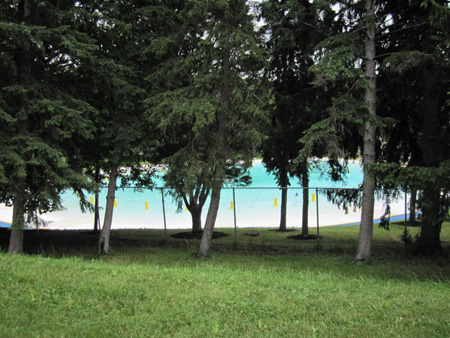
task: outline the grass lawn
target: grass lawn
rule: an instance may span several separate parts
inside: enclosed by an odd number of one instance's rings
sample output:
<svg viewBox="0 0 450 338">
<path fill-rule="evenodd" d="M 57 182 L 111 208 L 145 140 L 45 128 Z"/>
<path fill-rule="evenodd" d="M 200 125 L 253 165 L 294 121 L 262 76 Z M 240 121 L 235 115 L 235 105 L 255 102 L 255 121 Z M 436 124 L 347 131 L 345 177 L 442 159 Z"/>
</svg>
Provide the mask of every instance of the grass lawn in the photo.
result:
<svg viewBox="0 0 450 338">
<path fill-rule="evenodd" d="M 115 230 L 112 235 L 112 254 L 100 258 L 96 256 L 96 236 L 85 232 L 64 232 L 42 231 L 38 242 L 32 240 L 36 233 L 27 233 L 25 243 L 28 255 L 12 256 L 0 252 L 0 337 L 450 337 L 450 222 L 443 225 L 441 238 L 447 255 L 436 257 L 415 257 L 406 253 L 400 238 L 403 227 L 393 224 L 390 231 L 374 229 L 373 264 L 352 264 L 359 230 L 355 226 L 320 229 L 321 240 L 319 248 L 316 240 L 299 241 L 285 239 L 290 234 L 258 229 L 260 237 L 245 236 L 246 229 L 238 229 L 238 242 L 234 242 L 234 229 L 216 229 L 230 235 L 213 241 L 212 259 L 201 260 L 194 257 L 199 240 L 164 239 L 164 233 L 159 230 Z M 412 235 L 419 229 L 411 228 Z M 0 243 L 4 250 L 5 243 L 3 239 Z"/>
</svg>

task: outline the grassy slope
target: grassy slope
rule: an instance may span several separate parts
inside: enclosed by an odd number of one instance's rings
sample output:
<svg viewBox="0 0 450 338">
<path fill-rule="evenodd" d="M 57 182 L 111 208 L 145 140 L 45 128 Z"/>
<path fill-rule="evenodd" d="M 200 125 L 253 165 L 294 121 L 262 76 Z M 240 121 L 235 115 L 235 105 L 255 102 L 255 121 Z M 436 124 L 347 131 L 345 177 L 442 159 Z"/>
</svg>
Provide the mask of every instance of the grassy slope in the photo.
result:
<svg viewBox="0 0 450 338">
<path fill-rule="evenodd" d="M 302 337 L 449 337 L 450 289 L 450 262 L 448 256 L 440 257 L 418 258 L 404 254 L 399 239 L 401 227 L 394 228 L 389 233 L 375 228 L 374 243 L 374 265 L 355 265 L 351 263 L 358 233 L 357 227 L 320 229 L 324 238 L 318 253 L 316 242 L 304 242 L 286 241 L 286 235 L 262 230 L 260 237 L 239 236 L 239 245 L 230 245 L 234 239 L 230 237 L 217 240 L 212 260 L 204 261 L 193 258 L 197 241 L 182 241 L 182 247 L 164 247 L 143 245 L 161 240 L 161 233 L 153 231 L 119 231 L 114 234 L 115 239 L 139 237 L 138 245 L 116 246 L 114 254 L 98 260 L 87 250 L 77 252 L 82 258 L 71 257 L 53 258 L 77 253 L 76 249 L 54 247 L 53 257 L 0 255 L 0 337 L 82 337 L 117 336 L 136 337 L 143 336 L 166 337 Z M 443 227 L 442 237 L 446 249 L 450 240 L 449 223 Z"/>
</svg>

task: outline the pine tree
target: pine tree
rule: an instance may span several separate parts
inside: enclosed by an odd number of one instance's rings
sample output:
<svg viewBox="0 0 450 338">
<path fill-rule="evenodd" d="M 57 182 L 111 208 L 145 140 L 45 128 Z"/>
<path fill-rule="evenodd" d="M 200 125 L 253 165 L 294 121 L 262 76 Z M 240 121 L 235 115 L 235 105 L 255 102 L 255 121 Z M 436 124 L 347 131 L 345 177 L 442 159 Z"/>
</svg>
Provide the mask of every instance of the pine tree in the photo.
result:
<svg viewBox="0 0 450 338">
<path fill-rule="evenodd" d="M 448 203 L 446 197 L 447 185 L 445 165 L 448 154 L 448 135 L 447 131 L 448 111 L 445 105 L 447 81 L 448 63 L 445 52 L 448 48 L 448 9 L 442 1 L 406 1 L 402 3 L 385 1 L 367 2 L 364 10 L 361 2 L 342 2 L 339 11 L 344 11 L 345 22 L 343 31 L 324 43 L 326 52 L 320 62 L 313 67 L 317 71 L 319 83 L 330 85 L 341 77 L 346 78 L 345 83 L 353 83 L 346 94 L 365 91 L 365 106 L 357 96 L 343 95 L 336 99 L 334 111 L 338 113 L 332 120 L 325 120 L 312 127 L 304 139 L 308 141 L 323 140 L 324 132 L 330 132 L 327 138 L 339 144 L 339 135 L 336 131 L 336 121 L 354 121 L 359 124 L 364 121 L 365 125 L 364 155 L 365 177 L 363 188 L 364 198 L 368 198 L 369 202 L 362 202 L 367 206 L 372 205 L 375 180 L 384 191 L 399 187 L 422 190 L 420 203 L 422 207 L 424 221 L 418 243 L 419 251 L 423 253 L 440 252 L 439 232 Z M 360 238 L 356 260 L 370 261 L 370 248 L 373 216 L 371 208 L 363 208 Z M 365 31 L 365 56 L 362 60 L 361 35 Z M 379 110 L 388 124 L 383 124 L 379 118 L 375 118 L 375 110 Z M 392 162 L 407 163 L 411 168 L 396 167 Z M 382 86 L 376 91 L 375 77 L 381 78 Z M 381 97 L 383 104 L 376 108 L 377 96 Z M 374 59 L 384 63 L 384 67 L 378 67 Z M 366 81 L 361 81 L 363 69 Z M 375 46 L 379 54 L 375 56 Z M 357 67 L 360 63 L 364 68 Z"/>
<path fill-rule="evenodd" d="M 23 249 L 23 230 L 29 223 L 42 224 L 39 217 L 40 213 L 61 208 L 60 193 L 67 188 L 75 186 L 79 188 L 88 186 L 84 177 L 70 165 L 76 154 L 73 145 L 73 138 L 92 138 L 93 126 L 85 116 L 94 109 L 84 101 L 72 93 L 77 82 L 76 67 L 92 53 L 91 39 L 77 31 L 76 4 L 72 1 L 61 1 L 56 4 L 30 0 L 2 2 L 0 12 L 0 71 L 2 75 L 0 82 L 0 145 L 2 149 L 0 156 L 0 198 L 2 202 L 11 202 L 13 206 L 13 219 L 11 229 L 11 237 L 8 253 L 20 253 Z"/>
<path fill-rule="evenodd" d="M 83 79 L 83 87 L 80 89 L 90 104 L 96 108 L 97 114 L 91 117 L 97 128 L 94 140 L 79 146 L 87 150 L 83 153 L 86 166 L 96 173 L 101 167 L 106 173 L 108 178 L 105 214 L 99 241 L 99 254 L 107 254 L 110 247 L 110 233 L 112 228 L 115 194 L 119 185 L 140 185 L 147 184 L 150 188 L 152 172 L 148 171 L 144 176 L 139 175 L 145 168 L 140 165 L 143 160 L 152 161 L 155 140 L 152 131 L 151 124 L 144 118 L 145 76 L 152 65 L 147 58 L 145 50 L 155 37 L 156 25 L 161 23 L 164 5 L 154 6 L 132 0 L 120 2 L 112 1 L 93 2 L 87 1 L 78 3 L 85 22 L 84 31 L 94 40 L 97 47 L 94 58 L 88 63 L 81 65 L 78 70 Z"/>
<path fill-rule="evenodd" d="M 265 22 L 266 44 L 271 56 L 266 75 L 273 81 L 275 102 L 272 111 L 272 125 L 263 146 L 263 161 L 267 169 L 275 173 L 279 185 L 282 189 L 280 226 L 279 231 L 286 231 L 287 187 L 290 183 L 290 178 L 297 177 L 301 179 L 303 190 L 303 211 L 302 236 L 308 236 L 309 167 L 307 158 L 295 162 L 303 145 L 299 140 L 305 131 L 321 118 L 323 112 L 326 108 L 329 95 L 324 95 L 324 91 L 313 85 L 313 77 L 309 69 L 314 63 L 314 56 L 316 52 L 316 45 L 327 35 L 329 27 L 326 16 L 320 17 L 321 6 L 316 6 L 308 1 L 290 0 L 283 1 L 267 1 L 262 4 L 262 16 Z"/>
<path fill-rule="evenodd" d="M 389 18 L 389 33 L 382 37 L 380 52 L 382 56 L 383 66 L 380 73 L 382 84 L 380 114 L 394 120 L 389 134 L 385 138 L 385 144 L 380 154 L 380 162 L 384 164 L 377 171 L 382 185 L 409 190 L 415 197 L 416 191 L 420 191 L 419 205 L 422 211 L 421 233 L 416 244 L 418 252 L 422 254 L 441 253 L 440 233 L 441 225 L 447 214 L 449 202 L 445 192 L 449 189 L 446 177 L 446 162 L 450 156 L 449 149 L 450 140 L 448 130 L 450 115 L 446 102 L 449 68 L 448 56 L 449 41 L 448 37 L 450 12 L 445 1 L 406 1 L 393 3 L 387 2 L 383 10 Z M 410 204 L 416 204 L 413 198 Z M 407 167 L 399 166 L 407 163 Z"/>
<path fill-rule="evenodd" d="M 151 107 L 150 113 L 153 119 L 161 119 L 159 126 L 166 138 L 166 142 L 175 150 L 166 159 L 170 170 L 182 171 L 186 195 L 195 189 L 206 189 L 211 191 L 211 198 L 199 251 L 199 256 L 207 256 L 219 205 L 221 190 L 226 173 L 227 163 L 236 163 L 240 161 L 250 162 L 256 146 L 261 140 L 260 126 L 266 119 L 266 114 L 263 108 L 267 101 L 268 93 L 263 90 L 260 74 L 265 58 L 257 40 L 249 10 L 245 1 L 210 1 L 206 3 L 187 2 L 183 12 L 183 25 L 176 36 L 159 41 L 166 46 L 175 40 L 180 49 L 167 56 L 161 66 L 165 81 L 161 84 L 162 75 L 157 74 L 153 77 L 154 93 L 148 100 Z"/>
<path fill-rule="evenodd" d="M 364 171 L 362 210 L 359 241 L 355 260 L 371 262 L 371 249 L 373 226 L 373 218 L 375 183 L 371 170 L 375 162 L 375 151 L 377 142 L 376 133 L 377 120 L 376 115 L 376 81 L 375 38 L 377 18 L 375 1 L 366 0 L 364 1 L 340 1 L 340 6 L 334 9 L 335 15 L 334 25 L 338 28 L 333 34 L 318 45 L 318 62 L 311 68 L 316 74 L 316 83 L 326 88 L 333 88 L 332 97 L 332 104 L 328 110 L 329 116 L 311 127 L 302 139 L 305 144 L 303 155 L 312 153 L 312 149 L 316 144 L 321 144 L 332 159 L 336 162 L 339 157 L 347 158 L 349 154 L 354 155 L 358 146 L 362 146 Z M 355 131 L 362 130 L 363 143 L 355 135 Z"/>
</svg>

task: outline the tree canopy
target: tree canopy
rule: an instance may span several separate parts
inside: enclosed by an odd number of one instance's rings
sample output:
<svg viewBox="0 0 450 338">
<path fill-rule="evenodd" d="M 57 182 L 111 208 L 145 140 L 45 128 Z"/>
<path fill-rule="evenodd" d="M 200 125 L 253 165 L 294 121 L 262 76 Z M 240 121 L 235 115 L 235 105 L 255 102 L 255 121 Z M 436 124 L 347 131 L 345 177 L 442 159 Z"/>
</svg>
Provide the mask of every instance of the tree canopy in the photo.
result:
<svg viewBox="0 0 450 338">
<path fill-rule="evenodd" d="M 94 48 L 91 39 L 77 30 L 76 5 L 70 1 L 62 1 L 55 5 L 45 2 L 38 3 L 26 0 L 19 2 L 2 2 L 0 18 L 0 70 L 2 74 L 0 81 L 0 145 L 2 149 L 0 156 L 0 197 L 2 202 L 12 203 L 14 207 L 11 238 L 9 252 L 15 253 L 22 251 L 23 230 L 25 226 L 24 215 L 27 222 L 39 222 L 38 213 L 54 210 L 61 207 L 59 195 L 63 189 L 74 187 L 87 187 L 87 181 L 80 171 L 70 164 L 79 153 L 73 142 L 75 138 L 89 139 L 93 137 L 93 125 L 88 116 L 95 109 L 81 97 L 77 96 L 74 88 L 78 80 L 76 70 L 79 64 L 89 58 Z"/>
<path fill-rule="evenodd" d="M 243 161 L 249 165 L 255 150 L 262 138 L 261 126 L 267 119 L 264 108 L 270 93 L 264 86 L 265 80 L 259 74 L 265 62 L 264 50 L 260 47 L 246 1 L 213 1 L 206 4 L 188 2 L 181 12 L 182 26 L 166 37 L 166 41 L 176 41 L 177 51 L 170 54 L 160 63 L 160 71 L 150 76 L 153 94 L 147 101 L 150 106 L 149 113 L 152 120 L 160 120 L 159 127 L 169 148 L 174 147 L 175 151 L 163 160 L 170 166 L 167 183 L 176 189 L 176 194 L 183 197 L 186 204 L 193 215 L 201 208 L 208 194 L 212 190 L 211 201 L 205 227 L 204 236 L 212 234 L 220 196 L 220 192 L 226 173 L 227 164 Z M 205 244 L 203 254 L 207 255 L 209 244 Z M 209 243 L 210 237 L 204 241 Z M 163 75 L 166 81 L 161 81 Z"/>
<path fill-rule="evenodd" d="M 450 157 L 449 66 L 448 62 L 450 10 L 445 0 L 374 0 L 342 1 L 266 0 L 259 4 L 243 0 L 112 1 L 78 1 L 11 0 L 0 3 L 0 202 L 14 205 L 10 252 L 22 252 L 23 230 L 29 222 L 39 223 L 39 214 L 61 208 L 60 194 L 67 189 L 77 190 L 85 207 L 83 191 L 99 189 L 101 174 L 109 175 L 107 204 L 99 251 L 107 253 L 117 178 L 151 188 L 151 171 L 140 175 L 149 162 L 167 164 L 166 183 L 175 198 L 191 211 L 194 231 L 202 228 L 201 211 L 209 196 L 210 202 L 199 253 L 207 257 L 224 180 L 244 174 L 256 152 L 261 151 L 268 170 L 276 172 L 280 186 L 288 187 L 290 177 L 302 177 L 304 186 L 308 185 L 308 159 L 327 156 L 335 179 L 345 171 L 340 161 L 362 155 L 365 177 L 361 191 L 363 211 L 357 260 L 370 260 L 374 193 L 380 188 L 388 198 L 403 190 L 411 193 L 411 204 L 417 204 L 422 213 L 421 233 L 417 242 L 418 252 L 429 254 L 440 253 L 440 229 L 449 207 L 448 161 Z M 281 213 L 280 230 L 286 227 Z"/>
</svg>

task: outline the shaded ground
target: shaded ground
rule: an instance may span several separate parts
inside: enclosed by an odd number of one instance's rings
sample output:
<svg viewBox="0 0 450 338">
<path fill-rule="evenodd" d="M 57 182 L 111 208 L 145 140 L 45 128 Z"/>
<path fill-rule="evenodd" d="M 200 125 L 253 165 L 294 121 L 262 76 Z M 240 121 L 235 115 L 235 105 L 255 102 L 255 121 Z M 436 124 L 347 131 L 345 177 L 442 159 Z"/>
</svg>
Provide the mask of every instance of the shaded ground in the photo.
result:
<svg viewBox="0 0 450 338">
<path fill-rule="evenodd" d="M 288 239 L 299 240 L 317 240 L 318 236 L 316 235 L 310 235 L 304 236 L 301 234 L 297 235 L 295 235 L 287 236 Z M 323 236 L 319 236 L 319 239 L 323 239 Z"/>
<path fill-rule="evenodd" d="M 203 233 L 202 229 L 201 231 L 194 231 L 196 232 L 191 231 L 185 232 L 181 232 L 170 235 L 170 237 L 178 239 L 201 239 L 203 234 Z M 228 235 L 222 232 L 218 232 L 214 231 L 212 237 L 213 239 L 220 238 L 228 236 Z"/>
<path fill-rule="evenodd" d="M 24 253 L 29 254 L 58 255 L 76 255 L 81 254 L 94 255 L 98 254 L 98 246 L 100 233 L 88 230 L 24 230 Z M 116 236 L 112 230 L 110 241 L 112 250 L 120 250 L 132 247 L 152 247 L 164 246 L 177 247 L 186 246 L 185 242 L 166 244 L 163 239 L 133 238 L 127 238 Z M 0 245 L 1 251 L 7 251 L 10 235 L 10 231 L 5 228 L 0 228 Z"/>
<path fill-rule="evenodd" d="M 406 225 L 409 227 L 421 227 L 422 224 L 421 221 L 414 221 L 416 222 L 407 221 Z M 405 222 L 399 221 L 400 222 L 395 222 L 395 224 L 400 226 L 404 226 Z"/>
<path fill-rule="evenodd" d="M 320 236 L 318 241 L 316 234 L 306 237 L 293 233 L 292 235 L 258 229 L 246 229 L 239 234 L 239 238 L 236 242 L 232 231 L 214 232 L 213 251 L 247 255 L 274 254 L 294 254 L 321 251 L 354 254 L 357 243 L 357 231 L 353 230 L 349 232 L 342 230 L 349 235 L 341 236 L 331 229 L 324 229 L 323 236 Z M 97 257 L 98 250 L 99 233 L 89 230 L 24 230 L 24 253 L 29 254 L 39 254 L 52 257 L 73 256 Z M 174 235 L 166 238 L 163 230 L 152 230 L 136 229 L 130 230 L 119 229 L 111 231 L 111 252 L 125 252 L 129 249 L 138 248 L 187 248 L 194 252 L 201 235 L 193 236 L 191 231 L 181 230 L 176 234 L 169 232 Z M 405 245 L 400 238 L 403 231 L 403 225 L 392 222 L 391 233 L 384 230 L 374 229 L 383 238 L 375 238 L 372 244 L 374 252 L 390 252 L 398 254 L 405 251 Z M 10 231 L 6 228 L 0 228 L 0 250 L 5 252 L 9 246 Z M 448 241 L 448 228 L 442 235 L 441 241 L 444 252 L 450 252 L 450 241 Z"/>
<path fill-rule="evenodd" d="M 25 253 L 33 254 L 40 253 L 47 253 L 62 248 L 65 250 L 72 248 L 84 248 L 89 247 L 96 251 L 98 247 L 99 236 L 98 232 L 82 230 L 83 231 L 71 230 L 70 231 L 64 230 L 24 230 L 24 240 L 23 244 Z M 2 251 L 6 251 L 9 245 L 10 231 L 6 228 L 0 228 L 0 246 Z"/>
<path fill-rule="evenodd" d="M 40 254 L 46 256 L 60 257 L 63 256 L 82 256 L 95 257 L 98 253 L 99 232 L 87 230 L 24 230 L 24 254 Z M 185 232 L 178 232 L 169 237 L 173 240 L 165 241 L 161 236 L 151 238 L 139 236 L 139 230 L 129 237 L 124 237 L 120 235 L 116 235 L 113 229 L 110 241 L 112 252 L 117 251 L 125 251 L 131 248 L 164 247 L 180 248 L 192 245 L 186 241 L 194 240 L 198 241 L 197 238 L 201 238 L 201 234 L 193 235 L 191 231 Z M 240 243 L 214 243 L 214 251 L 245 255 L 274 254 L 293 254 L 304 251 L 300 248 L 292 248 L 287 245 L 249 244 L 243 241 Z M 8 228 L 0 228 L 0 250 L 6 252 L 9 244 L 10 232 Z M 230 235 L 220 232 L 214 232 L 214 238 L 220 238 Z"/>
<path fill-rule="evenodd" d="M 40 253 L 59 248 L 69 249 L 70 248 L 83 248 L 88 247 L 98 249 L 99 232 L 88 230 L 24 230 L 24 249 L 26 253 Z M 114 236 L 114 231 L 112 231 L 111 239 L 111 247 L 116 248 L 121 248 L 131 246 L 136 246 L 140 247 L 147 246 L 158 246 L 162 244 L 162 240 L 156 241 L 143 238 L 123 238 Z M 6 228 L 0 228 L 0 247 L 2 251 L 6 251 L 9 245 L 10 231 Z M 201 239 L 202 231 L 195 233 L 191 232 L 180 232 L 169 236 L 177 239 Z M 229 236 L 227 233 L 213 231 L 213 239 Z M 178 247 L 177 243 L 171 243 L 171 246 Z M 181 245 L 185 245 L 183 242 Z"/>
<path fill-rule="evenodd" d="M 57 252 L 71 253 L 75 251 L 93 254 L 97 254 L 100 233 L 95 231 L 87 230 L 24 230 L 24 252 L 28 254 L 43 254 L 45 255 Z M 162 246 L 179 247 L 186 246 L 185 241 L 166 243 L 163 239 L 133 238 L 126 238 L 118 236 L 114 236 L 113 230 L 110 238 L 112 250 L 118 250 L 130 247 L 155 247 Z M 0 251 L 7 251 L 10 237 L 10 231 L 6 228 L 0 228 Z M 201 239 L 202 232 L 194 234 L 192 232 L 180 232 L 169 236 L 177 239 Z M 228 236 L 228 234 L 214 231 L 213 235 L 213 239 Z"/>
</svg>

